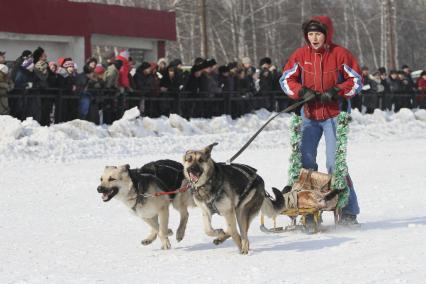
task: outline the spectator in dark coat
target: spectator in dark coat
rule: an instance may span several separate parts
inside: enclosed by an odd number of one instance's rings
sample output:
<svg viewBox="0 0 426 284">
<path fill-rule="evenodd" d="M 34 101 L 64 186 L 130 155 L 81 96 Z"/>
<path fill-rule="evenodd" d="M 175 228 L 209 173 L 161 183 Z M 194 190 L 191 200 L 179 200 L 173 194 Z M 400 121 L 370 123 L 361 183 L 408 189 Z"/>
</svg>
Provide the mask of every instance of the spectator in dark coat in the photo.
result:
<svg viewBox="0 0 426 284">
<path fill-rule="evenodd" d="M 20 69 L 20 68 L 24 61 L 30 58 L 32 58 L 32 52 L 28 50 L 24 50 L 20 56 L 14 61 L 12 68 L 10 72 L 10 77 L 13 82 L 15 82 L 17 73 Z"/>
<path fill-rule="evenodd" d="M 156 79 L 153 74 L 153 70 L 151 64 L 147 62 L 143 62 L 136 70 L 136 72 L 133 78 L 137 89 L 139 93 L 139 101 L 138 106 L 141 114 L 146 114 L 146 111 L 151 112 L 151 105 L 145 103 L 145 97 L 154 96 L 158 95 L 159 91 Z M 130 105 L 128 106 L 133 108 L 134 104 Z"/>
<path fill-rule="evenodd" d="M 203 74 L 202 72 L 205 66 L 201 63 L 192 66 L 191 70 L 184 87 L 185 96 L 193 98 L 198 98 L 202 89 L 202 78 Z M 200 117 L 203 111 L 196 102 L 189 102 L 182 105 L 182 110 L 185 117 Z"/>
<path fill-rule="evenodd" d="M 366 108 L 366 113 L 370 114 L 374 112 L 374 109 L 378 107 L 378 84 L 374 78 L 370 75 L 369 70 L 367 67 L 363 67 L 362 70 L 363 86 L 360 96 L 354 96 L 357 97 L 362 97 L 363 99 L 363 104 Z"/>
<path fill-rule="evenodd" d="M 62 89 L 62 94 L 68 96 L 75 96 L 75 98 L 63 99 L 62 102 L 62 115 L 59 111 L 56 116 L 54 121 L 60 122 L 65 121 L 69 121 L 78 118 L 78 97 L 76 93 L 76 75 L 75 64 L 70 58 L 66 58 L 62 65 L 62 70 L 61 76 L 64 76 L 61 80 L 61 84 L 60 88 Z"/>
<path fill-rule="evenodd" d="M 388 92 L 386 92 L 385 106 L 387 110 L 392 110 L 392 106 L 395 102 L 395 95 L 400 93 L 402 89 L 401 83 L 398 76 L 398 72 L 395 70 L 391 70 L 387 79 L 386 80 L 386 84 L 388 88 Z"/>
<path fill-rule="evenodd" d="M 398 78 L 400 82 L 401 88 L 400 93 L 396 96 L 395 101 L 395 111 L 399 111 L 402 108 L 411 108 L 412 104 L 411 100 L 412 100 L 414 90 L 415 90 L 414 84 L 411 83 L 412 81 L 411 77 L 408 79 L 405 72 L 401 70 L 402 71 L 398 71 Z"/>
<path fill-rule="evenodd" d="M 16 104 L 13 115 L 19 119 L 23 120 L 32 114 L 29 108 L 29 102 L 31 105 L 31 99 L 27 97 L 28 90 L 32 88 L 34 83 L 34 65 L 32 57 L 31 57 L 24 60 L 21 65 L 16 72 L 15 83 L 15 87 L 17 95 L 24 95 L 24 97 L 18 98 L 15 100 Z"/>
</svg>

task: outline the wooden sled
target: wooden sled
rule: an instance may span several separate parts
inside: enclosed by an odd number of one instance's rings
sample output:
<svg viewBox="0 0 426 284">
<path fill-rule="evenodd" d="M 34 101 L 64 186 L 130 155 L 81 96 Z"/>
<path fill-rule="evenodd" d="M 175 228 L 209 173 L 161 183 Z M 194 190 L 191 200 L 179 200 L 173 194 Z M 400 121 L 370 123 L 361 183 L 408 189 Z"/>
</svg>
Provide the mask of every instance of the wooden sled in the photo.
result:
<svg viewBox="0 0 426 284">
<path fill-rule="evenodd" d="M 338 222 L 340 214 L 336 208 L 338 199 L 338 192 L 331 190 L 333 176 L 305 169 L 301 169 L 298 180 L 294 183 L 289 192 L 283 193 L 285 201 L 285 208 L 280 214 L 290 217 L 291 223 L 284 227 L 277 227 L 276 223 L 276 219 L 273 219 L 273 227 L 269 228 L 265 226 L 265 219 L 263 214 L 261 214 L 260 227 L 260 231 L 267 233 L 279 233 L 298 230 L 308 233 L 318 233 L 320 230 L 320 225 L 322 221 L 321 217 L 322 211 L 334 211 L 335 224 Z M 297 221 L 300 215 L 299 224 Z"/>
</svg>

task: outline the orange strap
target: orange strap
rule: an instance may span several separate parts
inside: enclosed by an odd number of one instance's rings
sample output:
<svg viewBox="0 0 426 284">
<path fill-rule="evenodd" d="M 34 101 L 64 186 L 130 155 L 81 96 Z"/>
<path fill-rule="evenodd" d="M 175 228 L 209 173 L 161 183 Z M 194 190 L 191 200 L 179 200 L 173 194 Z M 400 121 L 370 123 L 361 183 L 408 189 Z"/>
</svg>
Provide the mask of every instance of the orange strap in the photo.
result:
<svg viewBox="0 0 426 284">
<path fill-rule="evenodd" d="M 152 195 L 156 196 L 169 195 L 177 193 L 181 193 L 185 192 L 190 188 L 190 184 L 187 184 L 187 185 L 178 189 L 174 191 L 166 192 L 157 192 Z"/>
</svg>

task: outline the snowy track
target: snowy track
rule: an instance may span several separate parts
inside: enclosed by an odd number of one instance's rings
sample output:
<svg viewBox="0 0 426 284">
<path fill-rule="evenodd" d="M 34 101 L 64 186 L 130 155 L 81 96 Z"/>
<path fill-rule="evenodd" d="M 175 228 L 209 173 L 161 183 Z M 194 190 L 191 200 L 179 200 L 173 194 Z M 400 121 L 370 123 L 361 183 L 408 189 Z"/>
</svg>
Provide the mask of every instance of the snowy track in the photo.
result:
<svg viewBox="0 0 426 284">
<path fill-rule="evenodd" d="M 99 137 L 97 130 L 86 138 L 71 139 L 69 135 L 60 140 L 51 128 L 42 131 L 48 136 L 32 136 L 41 130 L 36 126 L 24 128 L 33 132 L 17 139 L 0 136 L 0 186 L 2 193 L 0 200 L 0 283 L 264 283 L 426 283 L 424 261 L 426 254 L 426 199 L 425 194 L 426 172 L 426 122 L 418 117 L 413 119 L 408 112 L 387 120 L 385 115 L 374 117 L 355 114 L 349 146 L 349 169 L 355 184 L 362 212 L 358 219 L 364 224 L 359 231 L 332 230 L 332 213 L 325 213 L 325 224 L 331 230 L 315 235 L 306 235 L 301 233 L 267 234 L 260 232 L 258 218 L 252 223 L 249 234 L 252 249 L 249 256 L 239 255 L 233 242 L 229 240 L 219 246 L 212 245 L 212 240 L 203 233 L 200 209 L 192 208 L 185 238 L 180 244 L 171 236 L 172 247 L 171 251 L 162 251 L 158 240 L 145 248 L 139 243 L 148 233 L 148 226 L 135 217 L 118 201 L 102 202 L 96 189 L 103 166 L 129 163 L 133 168 L 155 159 L 170 158 L 180 161 L 184 149 L 199 147 L 220 139 L 220 148 L 213 150 L 213 159 L 223 161 L 230 157 L 242 143 L 264 119 L 261 115 L 239 121 L 246 131 L 226 130 L 221 133 L 201 131 L 219 120 L 188 124 L 188 133 L 172 133 L 160 137 L 150 136 L 111 138 Z M 286 129 L 278 124 L 259 136 L 255 143 L 237 161 L 255 166 L 266 182 L 267 188 L 284 186 L 289 154 Z M 178 221 L 176 211 L 171 210 L 171 227 L 175 232 Z M 215 227 L 223 227 L 223 219 L 215 215 L 213 222 Z M 22 139 L 37 141 L 38 145 L 24 146 Z M 319 153 L 319 163 L 324 165 L 323 148 L 322 144 Z M 289 220 L 283 216 L 277 220 L 285 225 Z M 289 117 L 283 117 L 281 123 L 285 125 Z M 76 136 L 81 135 L 81 130 L 76 131 Z"/>
</svg>

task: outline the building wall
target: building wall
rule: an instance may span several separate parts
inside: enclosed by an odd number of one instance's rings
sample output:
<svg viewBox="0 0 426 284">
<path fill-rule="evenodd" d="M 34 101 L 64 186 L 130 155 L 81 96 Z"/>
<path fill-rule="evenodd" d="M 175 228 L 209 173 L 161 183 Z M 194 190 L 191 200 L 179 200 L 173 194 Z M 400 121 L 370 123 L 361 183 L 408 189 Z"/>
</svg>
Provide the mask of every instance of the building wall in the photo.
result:
<svg viewBox="0 0 426 284">
<path fill-rule="evenodd" d="M 33 51 L 40 45 L 46 52 L 49 61 L 55 61 L 60 57 L 72 57 L 80 68 L 84 63 L 84 37 L 68 36 L 38 35 L 14 33 L 0 32 L 0 49 L 6 51 L 6 59 L 12 61 L 21 55 L 22 51 L 27 49 Z"/>
</svg>

